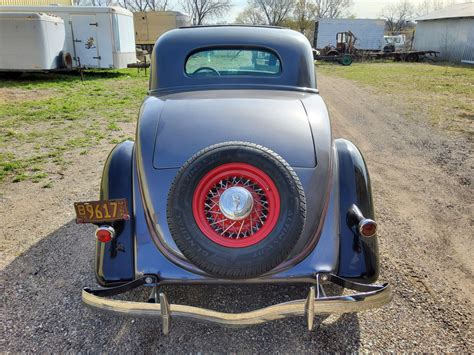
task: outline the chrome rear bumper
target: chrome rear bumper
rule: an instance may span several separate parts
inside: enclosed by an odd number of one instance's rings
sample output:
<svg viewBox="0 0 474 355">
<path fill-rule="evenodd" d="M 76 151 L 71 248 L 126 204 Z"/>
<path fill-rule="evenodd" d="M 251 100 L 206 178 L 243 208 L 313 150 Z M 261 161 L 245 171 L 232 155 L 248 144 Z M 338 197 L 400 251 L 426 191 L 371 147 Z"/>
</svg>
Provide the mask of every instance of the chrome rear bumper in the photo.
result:
<svg viewBox="0 0 474 355">
<path fill-rule="evenodd" d="M 118 314 L 140 317 L 144 316 L 161 317 L 163 325 L 163 333 L 168 334 L 172 317 L 183 317 L 220 324 L 225 326 L 234 327 L 253 325 L 284 318 L 296 316 L 306 316 L 309 331 L 313 329 L 314 314 L 349 313 L 362 311 L 379 307 L 390 302 L 392 298 L 390 284 L 374 285 L 368 285 L 357 283 L 344 279 L 332 274 L 316 274 L 315 285 L 310 287 L 307 298 L 278 304 L 257 310 L 241 313 L 227 313 L 191 306 L 169 303 L 165 294 L 161 293 L 155 299 L 156 303 L 136 302 L 108 299 L 103 297 L 124 292 L 143 285 L 149 283 L 150 277 L 144 277 L 128 284 L 111 289 L 101 289 L 93 290 L 86 288 L 82 290 L 82 300 L 88 307 Z M 360 292 L 351 295 L 335 296 L 326 296 L 321 281 L 329 281 L 343 287 Z M 158 282 L 155 286 L 155 291 L 159 284 Z"/>
</svg>

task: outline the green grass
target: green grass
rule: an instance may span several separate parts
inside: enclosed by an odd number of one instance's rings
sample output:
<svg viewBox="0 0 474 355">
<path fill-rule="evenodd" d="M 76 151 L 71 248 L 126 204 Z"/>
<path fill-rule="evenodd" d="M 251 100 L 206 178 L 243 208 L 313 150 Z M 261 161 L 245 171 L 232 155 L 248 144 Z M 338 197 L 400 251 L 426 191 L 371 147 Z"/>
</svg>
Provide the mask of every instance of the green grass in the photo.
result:
<svg viewBox="0 0 474 355">
<path fill-rule="evenodd" d="M 457 131 L 472 135 L 472 122 L 474 118 L 474 70 L 468 67 L 446 66 L 421 63 L 407 63 L 377 62 L 375 63 L 356 63 L 347 67 L 336 64 L 318 63 L 317 71 L 326 75 L 345 78 L 376 89 L 379 92 L 390 95 L 394 98 L 400 98 L 404 107 L 400 107 L 401 110 L 406 110 L 406 114 L 414 118 L 427 118 L 431 124 L 450 131 Z"/>
<path fill-rule="evenodd" d="M 69 159 L 86 159 L 89 152 L 103 144 L 116 144 L 133 136 L 130 123 L 135 122 L 141 102 L 146 94 L 148 78 L 144 73 L 131 70 L 86 72 L 84 81 L 77 75 L 62 75 L 32 74 L 15 81 L 0 80 L 0 183 L 26 181 L 42 183 L 45 188 L 51 187 L 51 181 L 46 181 L 56 173 L 60 172 L 70 163 Z M 452 130 L 468 131 L 474 116 L 474 70 L 467 68 L 438 66 L 425 64 L 389 63 L 376 63 L 364 64 L 356 63 L 349 67 L 330 64 L 318 64 L 317 70 L 325 74 L 346 78 L 374 88 L 380 92 L 402 98 L 409 110 L 409 114 L 414 117 L 428 116 L 433 124 L 442 126 Z"/>
<path fill-rule="evenodd" d="M 135 122 L 141 102 L 146 94 L 148 78 L 144 73 L 126 69 L 114 71 L 91 71 L 85 73 L 85 80 L 81 82 L 80 75 L 31 74 L 14 81 L 2 80 L 0 84 L 0 182 L 17 182 L 27 180 L 38 183 L 51 175 L 49 170 L 60 171 L 68 164 L 68 159 L 71 155 L 86 156 L 89 151 L 100 144 L 117 143 L 134 133 L 124 131 L 123 124 Z M 43 187 L 50 187 L 49 181 Z"/>
</svg>

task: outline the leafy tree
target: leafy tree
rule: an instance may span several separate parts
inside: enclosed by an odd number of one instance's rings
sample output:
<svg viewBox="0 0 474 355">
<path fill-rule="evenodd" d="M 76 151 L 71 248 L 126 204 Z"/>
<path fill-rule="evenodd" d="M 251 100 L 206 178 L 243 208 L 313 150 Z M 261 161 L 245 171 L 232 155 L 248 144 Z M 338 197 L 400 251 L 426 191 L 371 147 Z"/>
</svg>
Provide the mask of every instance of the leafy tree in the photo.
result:
<svg viewBox="0 0 474 355">
<path fill-rule="evenodd" d="M 240 12 L 235 21 L 236 24 L 261 25 L 262 25 L 266 23 L 266 19 L 262 13 L 259 9 L 249 5 L 241 12 Z"/>
<path fill-rule="evenodd" d="M 293 20 L 295 29 L 304 34 L 308 35 L 314 28 L 314 24 L 317 17 L 318 8 L 314 0 L 297 0 L 294 7 L 293 16 Z"/>
</svg>

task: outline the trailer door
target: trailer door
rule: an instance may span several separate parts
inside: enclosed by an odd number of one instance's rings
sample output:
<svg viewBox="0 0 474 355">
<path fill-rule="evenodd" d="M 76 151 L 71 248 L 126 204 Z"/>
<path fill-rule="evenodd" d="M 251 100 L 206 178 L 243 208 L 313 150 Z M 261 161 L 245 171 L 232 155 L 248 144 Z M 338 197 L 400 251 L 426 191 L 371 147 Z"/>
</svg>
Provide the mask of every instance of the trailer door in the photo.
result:
<svg viewBox="0 0 474 355">
<path fill-rule="evenodd" d="M 71 18 L 73 33 L 75 45 L 77 61 L 82 67 L 93 68 L 100 68 L 100 57 L 97 38 L 98 23 L 95 15 L 73 15 Z"/>
</svg>

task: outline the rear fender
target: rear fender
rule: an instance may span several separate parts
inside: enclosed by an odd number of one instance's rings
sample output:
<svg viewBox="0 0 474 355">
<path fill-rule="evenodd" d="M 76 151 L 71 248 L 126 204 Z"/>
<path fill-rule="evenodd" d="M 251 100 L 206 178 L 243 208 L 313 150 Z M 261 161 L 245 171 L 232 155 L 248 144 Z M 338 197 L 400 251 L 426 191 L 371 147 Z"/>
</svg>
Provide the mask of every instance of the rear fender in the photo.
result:
<svg viewBox="0 0 474 355">
<path fill-rule="evenodd" d="M 337 153 L 339 169 L 340 209 L 340 244 L 339 265 L 338 276 L 346 278 L 355 279 L 360 282 L 369 283 L 374 282 L 378 278 L 379 270 L 378 241 L 376 236 L 368 238 L 359 236 L 355 228 L 350 227 L 347 219 L 349 210 L 354 203 L 366 218 L 374 219 L 374 212 L 369 174 L 363 156 L 357 147 L 349 141 L 342 139 L 336 139 L 335 144 Z"/>
<path fill-rule="evenodd" d="M 95 265 L 96 277 L 99 283 L 103 286 L 111 286 L 126 282 L 133 280 L 135 276 L 134 269 L 134 224 L 132 176 L 132 167 L 134 151 L 134 143 L 131 141 L 126 141 L 117 145 L 110 153 L 105 164 L 102 176 L 100 198 L 102 200 L 126 198 L 128 203 L 128 208 L 131 218 L 126 221 L 122 221 L 111 223 L 116 232 L 115 238 L 109 243 L 96 242 L 96 256 Z"/>
</svg>

